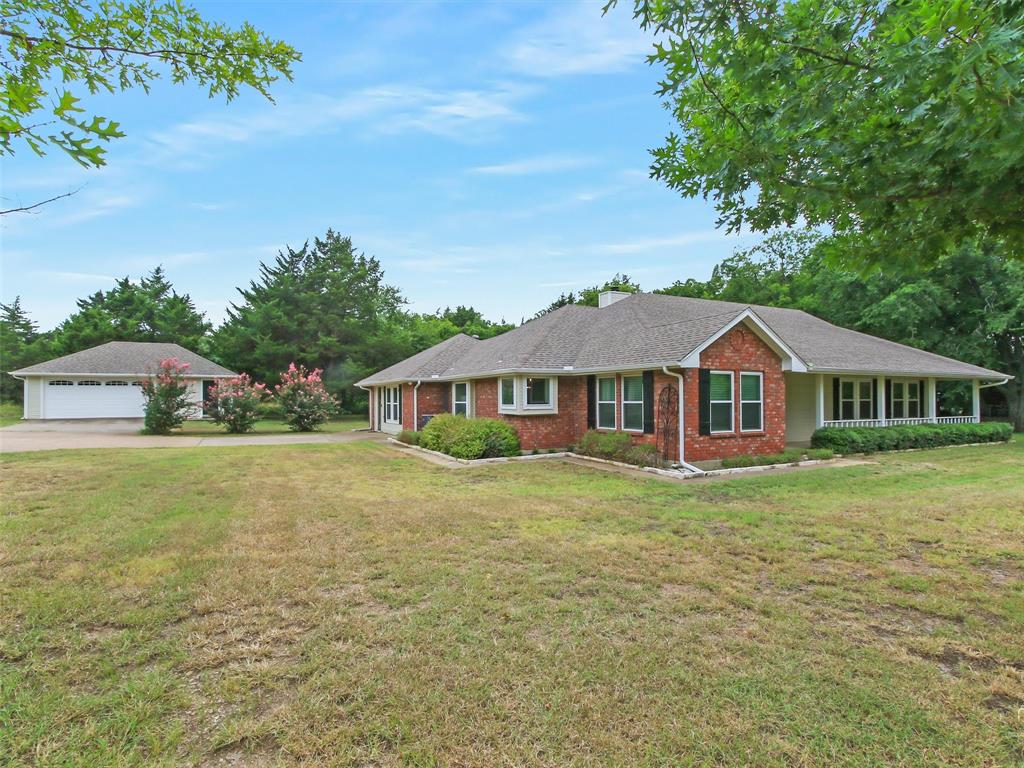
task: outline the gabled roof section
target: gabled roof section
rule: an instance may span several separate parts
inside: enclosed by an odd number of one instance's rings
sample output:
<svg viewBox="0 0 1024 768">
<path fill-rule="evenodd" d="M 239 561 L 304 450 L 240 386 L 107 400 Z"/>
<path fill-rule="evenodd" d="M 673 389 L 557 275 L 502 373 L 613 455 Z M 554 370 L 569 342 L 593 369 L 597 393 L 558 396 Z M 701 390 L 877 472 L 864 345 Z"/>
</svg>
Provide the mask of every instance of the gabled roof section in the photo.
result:
<svg viewBox="0 0 1024 768">
<path fill-rule="evenodd" d="M 365 386 L 413 380 L 436 378 L 442 376 L 459 359 L 468 353 L 471 348 L 480 343 L 478 339 L 460 333 L 389 367 L 357 382 L 357 386 Z"/>
<path fill-rule="evenodd" d="M 699 364 L 699 352 L 736 324 L 743 322 L 779 354 L 785 369 L 801 372 L 844 372 L 958 378 L 1004 379 L 1004 374 L 836 326 L 799 310 L 652 294 L 634 294 L 603 308 L 569 305 L 542 316 L 504 334 L 482 341 L 463 336 L 455 337 L 359 382 L 363 385 L 433 378 L 448 380 L 527 372 L 578 373 Z"/>
<path fill-rule="evenodd" d="M 55 375 L 62 374 L 144 376 L 154 373 L 162 359 L 177 358 L 180 362 L 189 364 L 188 375 L 217 377 L 224 376 L 235 376 L 234 372 L 175 343 L 113 341 L 88 349 L 11 372 L 15 375 Z"/>
</svg>

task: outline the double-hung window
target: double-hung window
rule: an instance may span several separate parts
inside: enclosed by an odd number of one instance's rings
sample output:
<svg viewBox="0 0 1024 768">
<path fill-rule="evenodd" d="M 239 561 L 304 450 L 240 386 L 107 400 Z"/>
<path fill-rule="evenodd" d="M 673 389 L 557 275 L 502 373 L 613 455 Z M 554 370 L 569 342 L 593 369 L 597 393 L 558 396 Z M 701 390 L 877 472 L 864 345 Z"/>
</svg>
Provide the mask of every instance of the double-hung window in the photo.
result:
<svg viewBox="0 0 1024 768">
<path fill-rule="evenodd" d="M 552 388 L 551 379 L 546 377 L 526 377 L 525 390 L 526 394 L 525 401 L 525 408 L 550 408 L 552 405 Z"/>
<path fill-rule="evenodd" d="M 452 386 L 452 412 L 457 415 L 469 416 L 469 387 L 468 382 L 455 382 Z"/>
<path fill-rule="evenodd" d="M 740 428 L 742 432 L 754 432 L 763 430 L 763 378 L 761 373 L 753 372 L 740 372 Z"/>
<path fill-rule="evenodd" d="M 866 420 L 875 418 L 873 395 L 873 385 L 871 380 L 844 380 L 840 381 L 840 418 L 844 420 L 852 420 L 857 419 Z"/>
<path fill-rule="evenodd" d="M 732 372 L 712 371 L 710 375 L 710 433 L 729 433 L 734 431 L 733 419 L 734 407 L 733 393 L 734 389 Z"/>
<path fill-rule="evenodd" d="M 511 378 L 501 378 L 499 381 L 499 410 L 513 411 L 517 408 L 516 387 L 516 379 Z"/>
<path fill-rule="evenodd" d="M 615 376 L 597 379 L 597 403 L 596 426 L 600 429 L 616 429 L 616 383 Z"/>
<path fill-rule="evenodd" d="M 891 413 L 893 419 L 906 418 L 920 418 L 920 387 L 918 381 L 907 382 L 893 381 L 891 390 L 892 394 Z"/>
<path fill-rule="evenodd" d="M 624 430 L 642 432 L 644 424 L 643 377 L 639 375 L 635 376 L 622 376 L 622 422 Z"/>
</svg>

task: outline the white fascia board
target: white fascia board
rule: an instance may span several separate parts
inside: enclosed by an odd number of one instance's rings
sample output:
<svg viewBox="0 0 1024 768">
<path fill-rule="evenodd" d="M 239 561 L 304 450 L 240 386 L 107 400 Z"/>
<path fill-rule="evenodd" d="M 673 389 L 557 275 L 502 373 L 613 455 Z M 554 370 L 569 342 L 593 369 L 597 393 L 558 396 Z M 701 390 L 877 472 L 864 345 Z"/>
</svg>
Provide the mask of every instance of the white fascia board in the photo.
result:
<svg viewBox="0 0 1024 768">
<path fill-rule="evenodd" d="M 825 374 L 845 376 L 880 377 L 913 379 L 930 378 L 953 381 L 965 381 L 974 379 L 996 381 L 1013 380 L 1013 376 L 979 373 L 975 374 L 967 373 L 941 373 L 918 371 L 914 372 L 902 371 L 885 371 L 870 369 L 865 369 L 810 367 L 807 372 L 817 374 Z"/>
<path fill-rule="evenodd" d="M 800 357 L 755 313 L 748 307 L 699 345 L 679 362 L 680 367 L 687 368 L 700 368 L 700 354 L 729 331 L 741 323 L 747 326 L 782 358 L 782 367 L 783 371 L 802 372 L 808 372 L 808 367 Z"/>
<path fill-rule="evenodd" d="M 61 372 L 51 373 L 32 372 L 28 373 L 13 372 L 9 375 L 17 377 L 74 377 L 96 379 L 110 378 L 151 377 L 156 375 L 156 373 L 72 373 Z M 232 378 L 238 374 L 199 374 L 189 373 L 183 375 L 182 378 L 189 379 L 199 379 Z"/>
</svg>

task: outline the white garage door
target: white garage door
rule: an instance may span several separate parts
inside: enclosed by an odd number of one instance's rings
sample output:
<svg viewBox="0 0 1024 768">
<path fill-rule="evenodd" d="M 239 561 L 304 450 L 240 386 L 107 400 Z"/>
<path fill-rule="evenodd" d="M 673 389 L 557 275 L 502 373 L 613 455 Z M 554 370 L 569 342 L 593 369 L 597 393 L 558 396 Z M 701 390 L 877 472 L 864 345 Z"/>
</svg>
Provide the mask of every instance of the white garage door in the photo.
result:
<svg viewBox="0 0 1024 768">
<path fill-rule="evenodd" d="M 54 379 L 44 382 L 42 418 L 53 419 L 94 418 L 141 418 L 144 414 L 144 402 L 140 387 L 129 380 L 101 380 L 81 378 L 77 379 Z"/>
</svg>

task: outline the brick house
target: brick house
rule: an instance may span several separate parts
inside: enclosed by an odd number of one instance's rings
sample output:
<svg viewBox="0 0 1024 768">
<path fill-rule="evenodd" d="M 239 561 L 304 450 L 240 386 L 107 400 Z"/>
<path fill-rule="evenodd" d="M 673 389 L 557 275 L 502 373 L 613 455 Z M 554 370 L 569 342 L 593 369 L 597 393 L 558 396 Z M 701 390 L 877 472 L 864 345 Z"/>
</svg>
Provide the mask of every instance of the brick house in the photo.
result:
<svg viewBox="0 0 1024 768">
<path fill-rule="evenodd" d="M 504 419 L 516 427 L 524 450 L 566 448 L 589 429 L 626 432 L 635 443 L 653 444 L 667 460 L 682 464 L 739 455 L 779 452 L 789 444 L 807 444 L 814 429 L 825 426 L 869 426 L 939 422 L 971 422 L 980 420 L 979 388 L 1007 380 L 1007 375 L 829 324 L 802 311 L 651 294 L 608 291 L 600 295 L 599 308 L 568 305 L 488 340 L 458 335 L 358 382 L 370 393 L 370 428 L 388 433 L 419 429 L 436 413 Z M 969 413 L 944 412 L 938 390 L 948 381 L 970 381 L 974 404 Z"/>
</svg>

